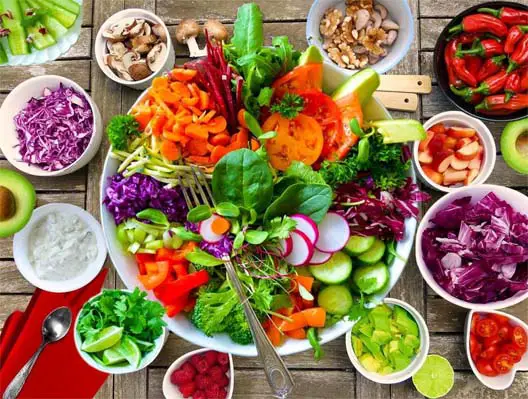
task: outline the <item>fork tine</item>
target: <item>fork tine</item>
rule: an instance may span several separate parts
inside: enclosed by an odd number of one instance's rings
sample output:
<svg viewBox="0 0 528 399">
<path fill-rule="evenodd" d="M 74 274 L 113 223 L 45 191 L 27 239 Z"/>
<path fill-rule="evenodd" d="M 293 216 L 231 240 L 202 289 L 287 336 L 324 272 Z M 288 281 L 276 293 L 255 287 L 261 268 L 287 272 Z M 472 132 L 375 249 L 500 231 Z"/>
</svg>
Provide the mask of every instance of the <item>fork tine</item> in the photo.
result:
<svg viewBox="0 0 528 399">
<path fill-rule="evenodd" d="M 197 169 L 198 174 L 199 174 L 203 181 L 203 185 L 205 188 L 213 206 L 216 206 L 215 200 L 206 178 L 205 174 L 199 169 Z"/>
<path fill-rule="evenodd" d="M 209 201 L 207 196 L 203 189 L 203 184 L 201 184 L 198 178 L 195 167 L 191 167 L 192 176 L 197 186 L 204 203 L 209 207 L 213 206 Z M 207 182 L 205 182 L 205 185 L 207 185 Z"/>
<path fill-rule="evenodd" d="M 178 175 L 178 179 L 180 187 L 184 197 L 186 203 L 189 209 L 193 208 L 192 203 L 189 197 L 186 189 L 183 183 L 182 179 L 180 175 Z"/>
<path fill-rule="evenodd" d="M 190 180 L 189 176 L 186 176 L 186 181 L 189 186 L 189 190 L 196 204 L 195 206 L 199 206 L 201 203 L 201 202 L 196 193 L 194 186 L 194 182 Z"/>
</svg>

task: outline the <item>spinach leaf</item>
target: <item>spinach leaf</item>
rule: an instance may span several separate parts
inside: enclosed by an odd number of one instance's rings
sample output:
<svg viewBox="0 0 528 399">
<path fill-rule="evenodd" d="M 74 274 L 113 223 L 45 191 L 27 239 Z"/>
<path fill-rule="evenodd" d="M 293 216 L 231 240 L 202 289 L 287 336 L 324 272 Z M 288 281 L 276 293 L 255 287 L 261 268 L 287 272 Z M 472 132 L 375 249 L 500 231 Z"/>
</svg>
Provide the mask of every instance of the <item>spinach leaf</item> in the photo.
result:
<svg viewBox="0 0 528 399">
<path fill-rule="evenodd" d="M 247 230 L 246 232 L 245 239 L 249 244 L 258 245 L 262 244 L 268 237 L 268 235 L 269 235 L 267 231 L 253 230 Z"/>
<path fill-rule="evenodd" d="M 212 216 L 212 212 L 209 206 L 205 205 L 200 205 L 194 208 L 193 208 L 189 211 L 187 215 L 187 219 L 189 222 L 196 223 L 207 219 Z"/>
<path fill-rule="evenodd" d="M 303 163 L 299 161 L 292 161 L 292 162 L 285 172 L 285 176 L 290 177 L 294 177 L 305 183 L 316 184 L 325 184 L 324 178 L 317 172 L 313 170 L 310 166 Z"/>
<path fill-rule="evenodd" d="M 189 262 L 200 265 L 209 267 L 221 265 L 223 264 L 223 261 L 208 253 L 196 247 L 193 251 L 185 255 L 185 257 Z"/>
<path fill-rule="evenodd" d="M 231 42 L 236 46 L 240 56 L 258 51 L 263 45 L 263 40 L 264 36 L 263 29 L 263 16 L 257 4 L 253 3 L 248 3 L 238 7 L 237 17 L 234 26 L 234 34 Z"/>
<path fill-rule="evenodd" d="M 274 197 L 278 197 L 290 186 L 294 184 L 300 183 L 304 182 L 301 180 L 296 176 L 287 176 L 285 175 L 278 179 L 274 186 L 274 191 L 273 193 Z"/>
<path fill-rule="evenodd" d="M 288 187 L 268 208 L 265 213 L 264 218 L 265 222 L 270 222 L 273 218 L 285 215 L 290 215 L 300 213 L 310 217 L 317 223 L 321 222 L 330 207 L 332 200 L 332 191 L 330 186 L 322 184 L 314 184 L 298 183 Z"/>
<path fill-rule="evenodd" d="M 192 232 L 187 230 L 183 226 L 179 226 L 170 229 L 175 235 L 185 241 L 191 241 L 200 242 L 203 240 L 202 239 L 201 235 Z"/>
<path fill-rule="evenodd" d="M 251 150 L 247 149 L 241 149 L 229 153 L 218 162 L 213 173 L 212 186 L 214 198 L 218 202 L 230 202 L 238 206 L 248 209 L 254 209 L 259 213 L 263 212 L 267 207 L 271 201 L 273 193 L 273 179 L 271 171 L 267 163 Z"/>
<path fill-rule="evenodd" d="M 222 202 L 216 205 L 215 209 L 216 213 L 222 216 L 227 217 L 237 217 L 240 215 L 240 211 L 239 207 L 231 203 L 227 202 Z"/>
<path fill-rule="evenodd" d="M 136 216 L 137 218 L 147 220 L 155 224 L 166 226 L 170 226 L 166 215 L 161 211 L 156 209 L 148 208 L 137 213 Z"/>
</svg>

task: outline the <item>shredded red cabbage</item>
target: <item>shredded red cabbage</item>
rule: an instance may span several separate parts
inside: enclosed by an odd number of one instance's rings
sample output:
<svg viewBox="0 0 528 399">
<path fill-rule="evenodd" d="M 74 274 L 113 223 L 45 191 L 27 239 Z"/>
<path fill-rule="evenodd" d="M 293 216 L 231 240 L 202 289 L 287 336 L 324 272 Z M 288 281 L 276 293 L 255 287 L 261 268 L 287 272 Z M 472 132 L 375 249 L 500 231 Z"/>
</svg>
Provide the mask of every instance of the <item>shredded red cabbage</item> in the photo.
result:
<svg viewBox="0 0 528 399">
<path fill-rule="evenodd" d="M 215 243 L 209 243 L 205 241 L 201 241 L 199 244 L 200 249 L 205 251 L 218 258 L 222 258 L 223 255 L 230 255 L 232 251 L 233 243 L 233 239 L 227 233 L 221 240 Z M 184 225 L 187 230 L 195 233 L 199 233 L 198 224 L 187 222 Z"/>
<path fill-rule="evenodd" d="M 186 219 L 188 210 L 184 199 L 180 190 L 176 188 L 167 188 L 164 184 L 149 176 L 137 173 L 126 179 L 122 174 L 117 174 L 109 178 L 108 184 L 103 202 L 109 211 L 113 216 L 116 224 L 119 224 L 129 218 L 135 217 L 136 213 L 148 208 L 152 208 L 160 210 L 166 215 L 169 221 L 183 223 Z"/>
<path fill-rule="evenodd" d="M 471 197 L 465 197 L 454 201 L 436 214 L 431 221 L 436 225 L 425 230 L 421 239 L 425 263 L 431 271 L 436 281 L 450 294 L 460 299 L 474 303 L 488 303 L 506 299 L 520 292 L 528 290 L 528 216 L 515 211 L 508 203 L 499 198 L 491 192 L 475 204 L 471 204 Z"/>
<path fill-rule="evenodd" d="M 402 240 L 405 233 L 405 219 L 409 217 L 418 217 L 419 209 L 415 206 L 419 202 L 425 202 L 431 198 L 428 194 L 420 191 L 417 185 L 413 183 L 411 178 L 408 178 L 404 186 L 390 192 L 377 189 L 372 179 L 368 178 L 358 182 L 353 182 L 342 185 L 336 190 L 335 207 L 349 222 L 352 235 L 376 236 L 383 239 L 391 239 Z"/>
<path fill-rule="evenodd" d="M 55 171 L 63 169 L 79 159 L 87 148 L 93 134 L 94 118 L 90 105 L 84 96 L 71 87 L 66 87 L 61 84 L 58 90 L 52 91 L 46 88 L 41 98 L 32 98 L 26 105 L 14 118 L 19 144 L 19 150 L 23 162 L 39 167 L 47 171 Z"/>
</svg>

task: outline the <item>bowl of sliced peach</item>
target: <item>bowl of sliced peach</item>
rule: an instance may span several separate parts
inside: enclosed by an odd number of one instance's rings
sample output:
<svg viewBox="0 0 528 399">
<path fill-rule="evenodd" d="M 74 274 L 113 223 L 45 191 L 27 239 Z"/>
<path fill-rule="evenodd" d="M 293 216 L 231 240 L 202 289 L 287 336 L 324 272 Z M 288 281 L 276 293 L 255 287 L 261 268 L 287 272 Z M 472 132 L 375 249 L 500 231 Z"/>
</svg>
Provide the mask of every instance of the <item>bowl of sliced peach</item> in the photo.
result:
<svg viewBox="0 0 528 399">
<path fill-rule="evenodd" d="M 413 159 L 420 178 L 425 184 L 434 189 L 445 192 L 450 192 L 464 186 L 484 183 L 489 177 L 494 167 L 496 160 L 496 146 L 491 132 L 481 121 L 459 111 L 449 111 L 437 115 L 427 121 L 424 126 L 427 131 L 427 138 L 413 145 Z"/>
</svg>

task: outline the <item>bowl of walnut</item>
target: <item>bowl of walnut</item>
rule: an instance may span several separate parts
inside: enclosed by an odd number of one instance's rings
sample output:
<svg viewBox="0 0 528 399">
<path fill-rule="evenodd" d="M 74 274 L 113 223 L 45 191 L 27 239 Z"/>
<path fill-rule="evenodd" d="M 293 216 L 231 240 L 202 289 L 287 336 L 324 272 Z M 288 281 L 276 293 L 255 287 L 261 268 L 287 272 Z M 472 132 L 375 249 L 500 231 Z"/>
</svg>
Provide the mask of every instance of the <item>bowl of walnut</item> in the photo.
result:
<svg viewBox="0 0 528 399">
<path fill-rule="evenodd" d="M 330 64 L 351 74 L 367 67 L 373 67 L 380 75 L 390 70 L 399 63 L 407 53 L 414 38 L 414 24 L 412 14 L 407 0 L 315 0 L 310 10 L 306 30 L 308 44 L 317 46 Z"/>
</svg>

